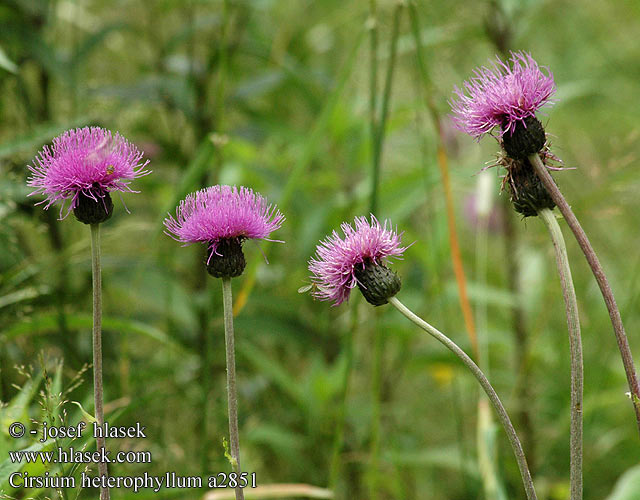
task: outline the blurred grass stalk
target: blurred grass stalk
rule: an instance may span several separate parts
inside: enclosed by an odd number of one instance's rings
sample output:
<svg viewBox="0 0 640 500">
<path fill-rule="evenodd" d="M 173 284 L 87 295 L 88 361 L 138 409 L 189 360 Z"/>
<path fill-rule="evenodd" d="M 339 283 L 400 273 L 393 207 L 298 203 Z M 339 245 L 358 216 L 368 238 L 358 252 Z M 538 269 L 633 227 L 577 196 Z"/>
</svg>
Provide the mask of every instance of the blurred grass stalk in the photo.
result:
<svg viewBox="0 0 640 500">
<path fill-rule="evenodd" d="M 283 214 L 288 207 L 296 190 L 304 179 L 303 175 L 306 168 L 310 165 L 318 151 L 322 140 L 326 138 L 326 132 L 330 125 L 331 118 L 335 110 L 353 70 L 361 43 L 364 37 L 365 31 L 361 30 L 358 34 L 352 46 L 330 93 L 325 100 L 321 111 L 311 128 L 311 132 L 304 143 L 302 152 L 299 158 L 295 163 L 284 187 L 281 192 L 278 205 Z M 260 259 L 253 259 L 246 267 L 244 285 L 238 294 L 234 310 L 236 316 L 246 304 L 256 282 L 256 276 L 260 263 Z M 262 246 L 264 255 L 268 257 L 271 246 L 271 242 L 265 242 Z"/>
<path fill-rule="evenodd" d="M 478 401 L 477 439 L 479 468 L 481 472 L 483 487 L 487 499 L 507 500 L 506 492 L 498 471 L 497 462 L 496 431 L 487 398 L 481 391 Z M 493 206 L 492 194 L 493 190 L 492 175 L 487 171 L 481 171 L 477 177 L 477 185 L 474 202 L 477 223 L 476 232 L 476 281 L 481 289 L 485 291 L 487 284 L 488 242 L 489 220 Z M 489 378 L 490 372 L 487 301 L 481 298 L 475 306 L 478 344 L 477 364 Z"/>
<path fill-rule="evenodd" d="M 345 363 L 341 384 L 340 404 L 338 410 L 336 429 L 334 437 L 329 479 L 329 489 L 333 491 L 337 491 L 341 465 L 342 465 L 342 455 L 344 436 L 344 430 L 347 413 L 346 409 L 347 405 L 349 386 L 353 364 L 353 350 L 354 338 L 358 322 L 358 307 L 359 301 L 354 296 L 350 305 L 350 321 L 345 333 L 343 349 L 344 349 Z"/>
<path fill-rule="evenodd" d="M 266 499 L 297 498 L 330 499 L 334 498 L 333 491 L 306 484 L 267 484 L 265 485 L 260 485 L 255 488 L 251 488 L 247 495 L 248 499 Z M 234 497 L 232 493 L 222 488 L 222 491 L 214 490 L 210 491 L 202 497 L 202 500 L 232 500 Z"/>
<path fill-rule="evenodd" d="M 521 430 L 523 443 L 528 455 L 529 465 L 532 471 L 536 470 L 534 429 L 532 425 L 531 410 L 534 402 L 531 380 L 531 372 L 529 360 L 529 334 L 527 330 L 525 310 L 522 300 L 521 279 L 521 266 L 517 259 L 518 241 L 518 234 L 514 226 L 514 213 L 508 197 L 502 197 L 503 202 L 498 203 L 504 225 L 504 236 L 505 258 L 509 291 L 517 299 L 512 309 L 512 324 L 515 345 L 514 354 L 514 363 L 517 383 L 514 389 L 517 403 L 517 420 Z M 490 0 L 488 14 L 485 20 L 485 30 L 490 40 L 500 54 L 503 60 L 508 59 L 515 26 L 520 17 L 509 14 L 503 0 Z M 520 8 L 527 8 L 521 4 Z"/>
<path fill-rule="evenodd" d="M 541 160 L 538 154 L 529 155 L 529 160 L 555 203 L 566 220 L 586 258 L 600 289 L 607 307 L 618 345 L 630 390 L 630 396 L 635 412 L 637 425 L 640 432 L 640 389 L 630 348 L 617 304 L 607 278 L 596 254 L 578 220 Z"/>
<path fill-rule="evenodd" d="M 210 47 L 204 72 L 198 71 L 195 50 L 198 30 L 197 25 L 198 19 L 197 4 L 193 3 L 189 6 L 192 31 L 190 78 L 195 91 L 196 107 L 193 124 L 199 144 L 212 142 L 208 135 L 214 131 L 218 134 L 224 133 L 225 108 L 224 104 L 229 55 L 229 38 L 233 15 L 229 0 L 224 0 L 222 8 L 222 28 L 219 41 L 214 47 Z M 211 438 L 211 424 L 210 397 L 212 388 L 213 360 L 213 342 L 211 338 L 209 317 L 206 305 L 198 313 L 201 339 L 204 347 L 201 358 L 202 370 L 201 374 L 203 411 L 200 426 L 204 435 L 201 452 L 202 471 L 205 475 L 209 468 L 209 453 L 213 446 Z M 229 407 L 229 423 L 232 458 L 237 461 L 237 472 L 240 472 L 237 410 L 235 390 L 235 354 L 231 353 L 233 365 L 233 381 L 230 385 L 231 374 L 228 339 L 226 346 L 227 384 Z M 231 346 L 233 350 L 233 318 L 230 282 L 227 289 L 223 278 L 223 291 L 225 322 L 225 339 L 227 339 L 227 315 L 231 315 Z M 202 264 L 199 254 L 196 259 L 197 274 L 200 278 L 196 285 L 205 296 L 207 295 L 207 275 L 201 272 Z M 215 98 L 213 115 L 207 112 L 210 107 L 208 96 L 208 84 L 213 74 L 217 68 L 217 77 L 215 81 Z M 198 189 L 216 182 L 214 169 L 201 171 Z M 213 150 L 213 158 L 221 170 L 224 161 L 221 148 L 216 146 Z M 236 496 L 238 500 L 244 500 L 242 488 L 236 488 Z M 227 305 L 226 291 L 229 296 Z"/>
<path fill-rule="evenodd" d="M 448 158 L 444 144 L 444 133 L 440 116 L 432 98 L 431 83 L 423 53 L 420 21 L 415 0 L 410 0 L 408 6 L 411 23 L 412 32 L 416 47 L 416 56 L 419 73 L 425 90 L 424 95 L 424 101 L 437 131 L 437 162 L 440 169 L 445 197 L 452 263 L 459 293 L 460 306 L 462 311 L 466 330 L 469 336 L 474 355 L 478 357 L 479 349 L 475 325 L 466 287 L 466 279 L 459 246 L 455 221 L 455 212 L 451 190 L 448 167 Z"/>
<path fill-rule="evenodd" d="M 543 208 L 537 213 L 548 229 L 554 247 L 558 273 L 561 283 L 566 312 L 569 337 L 571 364 L 571 405 L 570 438 L 570 482 L 571 500 L 581 500 L 583 491 L 582 478 L 583 438 L 583 422 L 582 418 L 583 402 L 583 364 L 582 343 L 577 301 L 565 243 L 560 227 L 552 211 L 547 208 Z"/>
<path fill-rule="evenodd" d="M 380 110 L 380 119 L 377 121 L 377 88 L 378 70 L 377 61 L 378 31 L 377 8 L 376 0 L 370 0 L 369 5 L 370 10 L 367 25 L 370 31 L 370 127 L 372 143 L 372 181 L 370 205 L 370 213 L 374 215 L 378 214 L 378 205 L 381 161 L 392 90 L 393 79 L 396 66 L 398 40 L 399 36 L 401 17 L 404 6 L 403 0 L 398 0 L 394 8 L 388 62 Z M 384 340 L 384 333 L 374 325 L 374 345 L 372 375 L 372 401 L 371 434 L 369 461 L 369 475 L 368 480 L 370 492 L 370 500 L 376 500 L 379 496 L 379 466 L 382 393 Z"/>
<path fill-rule="evenodd" d="M 466 279 L 457 233 L 455 218 L 455 211 L 449 175 L 448 158 L 446 151 L 441 118 L 432 99 L 431 84 L 423 52 L 420 21 L 415 0 L 410 0 L 409 5 L 409 12 L 415 45 L 418 70 L 426 93 L 423 97 L 437 131 L 437 161 L 440 171 L 445 200 L 452 263 L 459 294 L 459 299 L 465 325 L 472 347 L 472 351 L 480 366 L 484 368 L 483 363 L 488 362 L 487 340 L 484 341 L 485 349 L 481 350 L 476 326 L 467 292 Z M 478 460 L 485 492 L 487 498 L 505 499 L 506 495 L 497 472 L 497 457 L 495 451 L 495 434 L 486 399 L 480 394 L 477 409 L 478 413 L 477 430 Z M 489 212 L 485 209 L 485 214 L 478 213 L 479 224 L 476 243 L 476 260 L 479 276 L 482 282 L 486 281 L 487 243 L 488 220 Z M 481 303 L 477 312 L 479 321 L 483 326 L 485 335 L 487 326 L 486 315 L 486 303 Z M 484 195 L 479 192 L 479 199 Z"/>
</svg>

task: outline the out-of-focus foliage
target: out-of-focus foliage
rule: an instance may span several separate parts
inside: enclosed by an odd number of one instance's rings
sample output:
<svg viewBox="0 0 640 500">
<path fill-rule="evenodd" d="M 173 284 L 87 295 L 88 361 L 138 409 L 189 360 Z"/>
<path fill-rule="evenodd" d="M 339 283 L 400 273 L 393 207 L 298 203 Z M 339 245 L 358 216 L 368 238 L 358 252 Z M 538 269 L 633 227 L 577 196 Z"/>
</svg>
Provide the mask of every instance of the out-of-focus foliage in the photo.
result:
<svg viewBox="0 0 640 500">
<path fill-rule="evenodd" d="M 31 446 L 33 441 L 9 439 L 7 421 L 48 418 L 46 399 L 59 398 L 68 423 L 75 424 L 91 404 L 91 375 L 84 365 L 91 360 L 91 281 L 89 229 L 71 217 L 59 222 L 56 207 L 44 212 L 26 188 L 27 166 L 41 147 L 67 128 L 94 124 L 118 131 L 145 151 L 154 174 L 134 182 L 140 193 L 123 195 L 129 214 L 115 196 L 116 214 L 103 228 L 104 354 L 107 420 L 122 423 L 141 422 L 149 432 L 144 442 L 111 440 L 110 448 L 151 450 L 153 464 L 112 465 L 112 475 L 154 474 L 206 475 L 229 469 L 221 440 L 227 432 L 221 286 L 203 272 L 203 247 L 182 247 L 162 233 L 162 219 L 186 193 L 214 183 L 246 184 L 276 203 L 288 219 L 276 237 L 286 244 L 261 244 L 269 264 L 254 245 L 245 245 L 249 264 L 244 276 L 234 280 L 243 469 L 257 473 L 258 483 L 304 483 L 335 488 L 336 498 L 367 499 L 372 406 L 371 385 L 374 329 L 384 334 L 379 475 L 380 499 L 463 499 L 483 497 L 476 450 L 477 388 L 475 382 L 446 351 L 387 306 L 374 310 L 354 295 L 351 304 L 333 308 L 296 291 L 309 282 L 306 264 L 318 241 L 343 221 L 368 212 L 371 181 L 369 119 L 369 2 L 246 0 L 2 0 L 0 6 L 0 400 L 0 480 L 6 488 L 7 450 Z M 495 172 L 495 224 L 490 224 L 485 259 L 477 259 L 481 237 L 473 215 L 478 171 L 494 158 L 498 145 L 490 137 L 478 144 L 451 129 L 446 114 L 451 90 L 502 48 L 530 51 L 540 64 L 551 68 L 558 86 L 557 103 L 542 117 L 556 152 L 571 169 L 554 175 L 589 235 L 611 279 L 636 358 L 640 358 L 640 310 L 639 151 L 640 4 L 603 1 L 417 1 L 428 81 L 419 70 L 408 11 L 403 10 L 382 166 L 379 218 L 391 218 L 411 247 L 394 267 L 403 278 L 402 300 L 470 351 L 452 269 L 441 179 L 436 161 L 437 133 L 423 93 L 443 120 L 462 254 L 474 311 L 487 311 L 479 333 L 489 352 L 490 377 L 522 433 L 519 411 L 527 407 L 534 441 L 526 442 L 540 499 L 565 499 L 568 488 L 569 362 L 564 310 L 552 252 L 544 226 L 536 219 L 519 220 L 502 208 L 499 172 Z M 636 472 L 617 480 L 638 461 L 638 440 L 622 367 L 604 304 L 582 256 L 566 231 L 583 326 L 585 361 L 585 499 L 631 499 L 640 495 Z M 498 469 L 509 498 L 524 498 L 518 472 L 502 430 L 496 427 Z M 381 93 L 389 51 L 393 1 L 377 1 L 379 88 Z M 514 295 L 506 263 L 505 215 L 512 218 L 522 295 Z M 524 307 L 527 351 L 524 364 L 518 365 L 512 311 L 519 303 Z M 7 491 L 16 498 L 56 496 L 55 491 Z M 519 382 L 526 371 L 529 383 L 527 400 L 519 399 Z M 113 498 L 143 498 L 142 494 L 113 490 Z M 336 449 L 336 433 L 344 417 L 344 444 Z M 203 491 L 184 491 L 180 498 L 201 498 Z M 344 408 L 344 374 L 351 367 Z M 353 362 L 348 340 L 353 333 Z M 88 489 L 79 498 L 94 498 Z"/>
</svg>

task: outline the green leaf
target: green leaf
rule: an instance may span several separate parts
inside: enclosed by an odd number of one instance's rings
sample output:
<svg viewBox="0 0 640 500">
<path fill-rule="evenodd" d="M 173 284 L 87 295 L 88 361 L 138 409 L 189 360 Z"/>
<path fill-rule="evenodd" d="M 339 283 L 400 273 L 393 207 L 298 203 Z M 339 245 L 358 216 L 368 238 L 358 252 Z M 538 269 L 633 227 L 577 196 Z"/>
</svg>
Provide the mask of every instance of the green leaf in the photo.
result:
<svg viewBox="0 0 640 500">
<path fill-rule="evenodd" d="M 1 46 L 0 49 L 0 67 L 11 73 L 16 74 L 18 71 L 18 66 L 12 61 L 9 58 Z"/>
<path fill-rule="evenodd" d="M 31 152 L 35 149 L 39 149 L 42 145 L 50 141 L 54 137 L 69 129 L 84 126 L 92 122 L 88 116 L 82 116 L 64 123 L 58 124 L 48 123 L 35 128 L 29 133 L 15 138 L 0 145 L 0 160 L 18 153 L 27 151 Z"/>
<path fill-rule="evenodd" d="M 0 465 L 0 486 L 10 488 L 9 481 L 8 481 L 11 474 L 20 470 L 26 464 L 21 462 L 17 462 L 15 463 L 11 461 L 10 457 L 4 460 Z M 44 443 L 38 442 L 24 449 L 23 451 L 40 451 L 50 443 Z"/>
<path fill-rule="evenodd" d="M 79 402 L 75 401 L 71 401 L 71 403 L 79 407 L 80 410 L 83 416 L 87 421 L 92 423 L 97 422 L 97 420 L 94 416 L 87 412 Z"/>
<path fill-rule="evenodd" d="M 29 287 L 0 297 L 0 309 L 19 302 L 28 300 L 39 297 L 39 296 L 48 294 L 50 289 L 46 286 L 40 286 L 38 287 Z"/>
<path fill-rule="evenodd" d="M 56 312 L 34 316 L 17 322 L 9 326 L 4 330 L 4 334 L 0 340 L 0 344 L 22 336 L 27 337 L 32 335 L 49 334 L 58 330 L 58 316 Z M 104 330 L 110 330 L 118 332 L 127 332 L 145 336 L 177 350 L 184 350 L 184 347 L 172 340 L 164 331 L 147 324 L 138 321 L 115 317 L 103 317 L 102 324 Z M 67 315 L 68 327 L 72 329 L 92 329 L 92 316 L 83 314 Z"/>
<path fill-rule="evenodd" d="M 121 22 L 115 22 L 104 27 L 95 33 L 85 38 L 80 45 L 70 62 L 71 69 L 74 70 L 88 58 L 92 51 L 98 47 L 106 38 L 110 34 L 115 31 L 118 31 L 128 26 Z"/>
<path fill-rule="evenodd" d="M 436 467 L 458 471 L 463 470 L 472 477 L 479 477 L 479 472 L 475 463 L 468 461 L 463 461 L 459 451 L 458 447 L 443 447 L 439 448 L 432 448 L 420 451 L 392 451 L 384 454 L 384 461 L 397 466 L 422 468 L 427 467 Z"/>
<path fill-rule="evenodd" d="M 194 158 L 190 163 L 181 179 L 180 183 L 173 193 L 173 197 L 163 210 L 157 226 L 159 229 L 156 238 L 161 232 L 164 227 L 162 223 L 167 213 L 173 212 L 178 203 L 188 193 L 198 187 L 199 180 L 210 166 L 213 156 L 214 146 L 210 138 L 208 137 L 203 140 L 198 149 Z"/>
<path fill-rule="evenodd" d="M 312 128 L 305 143 L 302 153 L 293 167 L 288 180 L 283 188 L 280 198 L 279 206 L 283 211 L 290 201 L 305 171 L 314 158 L 324 138 L 332 116 L 339 102 L 350 76 L 356 65 L 358 50 L 364 38 L 365 31 L 361 30 L 358 34 L 354 43 L 333 88 L 327 97 L 323 108 Z"/>
<path fill-rule="evenodd" d="M 606 500 L 640 500 L 640 465 L 636 465 L 625 472 L 618 480 L 614 488 L 612 493 L 608 496 Z"/>
<path fill-rule="evenodd" d="M 26 415 L 26 410 L 29 403 L 35 396 L 39 387 L 42 376 L 42 373 L 36 378 L 30 378 L 22 387 L 16 396 L 11 401 L 8 406 L 0 410 L 0 425 L 3 429 L 8 427 L 11 423 L 20 419 L 21 417 Z"/>
<path fill-rule="evenodd" d="M 246 342 L 241 342 L 237 344 L 238 353 L 250 362 L 257 370 L 268 378 L 286 394 L 287 394 L 297 403 L 303 408 L 307 408 L 307 396 L 297 380 L 284 370 L 280 364 L 266 356 L 261 349 L 257 348 Z"/>
</svg>

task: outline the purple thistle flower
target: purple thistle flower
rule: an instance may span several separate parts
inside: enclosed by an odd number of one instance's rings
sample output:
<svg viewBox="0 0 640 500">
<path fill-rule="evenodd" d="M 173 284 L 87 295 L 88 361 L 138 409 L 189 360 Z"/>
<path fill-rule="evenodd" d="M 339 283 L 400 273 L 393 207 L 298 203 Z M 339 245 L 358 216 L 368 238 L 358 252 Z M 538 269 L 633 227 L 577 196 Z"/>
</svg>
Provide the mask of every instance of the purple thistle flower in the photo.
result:
<svg viewBox="0 0 640 500">
<path fill-rule="evenodd" d="M 458 96 L 449 102 L 453 112 L 452 120 L 458 129 L 478 139 L 498 126 L 502 128 L 501 137 L 506 132 L 512 134 L 518 122 L 524 123 L 525 118 L 535 117 L 535 112 L 550 100 L 556 89 L 552 73 L 545 67 L 546 75 L 529 53 L 511 52 L 511 66 L 496 57 L 492 68 L 480 67 L 474 71 L 474 76 L 463 84 L 463 90 L 455 86 L 454 93 Z"/>
<path fill-rule="evenodd" d="M 143 153 L 118 133 L 114 135 L 110 131 L 97 127 L 85 127 L 80 129 L 70 130 L 53 139 L 52 147 L 46 145 L 29 168 L 31 175 L 26 184 L 37 189 L 29 195 L 41 194 L 47 197 L 37 204 L 46 203 L 45 210 L 58 201 L 62 201 L 59 218 L 64 219 L 78 205 L 81 195 L 96 201 L 105 197 L 109 191 L 134 192 L 129 186 L 131 180 L 149 174 L 150 170 L 144 170 L 149 161 L 142 162 Z M 66 199 L 71 199 L 71 204 L 63 218 L 62 214 Z"/>
<path fill-rule="evenodd" d="M 312 280 L 318 287 L 312 294 L 316 299 L 334 301 L 334 307 L 349 299 L 351 290 L 359 284 L 356 275 L 356 267 L 364 268 L 366 263 L 383 264 L 391 257 L 400 258 L 407 247 L 401 247 L 401 237 L 403 233 L 398 234 L 391 227 L 390 221 L 386 220 L 382 227 L 375 217 L 371 214 L 371 223 L 364 217 L 355 217 L 355 230 L 351 224 L 345 222 L 340 226 L 344 235 L 344 239 L 335 231 L 316 247 L 316 256 L 309 261 L 309 270 L 313 273 Z"/>
<path fill-rule="evenodd" d="M 218 255 L 217 250 L 221 240 L 264 239 L 270 241 L 267 237 L 271 232 L 280 228 L 285 218 L 274 205 L 269 204 L 259 193 L 254 193 L 250 188 L 222 185 L 215 185 L 188 195 L 177 207 L 175 219 L 171 214 L 165 219 L 164 224 L 166 228 L 165 234 L 186 245 L 197 242 L 207 242 L 210 250 L 209 261 L 214 254 Z"/>
</svg>

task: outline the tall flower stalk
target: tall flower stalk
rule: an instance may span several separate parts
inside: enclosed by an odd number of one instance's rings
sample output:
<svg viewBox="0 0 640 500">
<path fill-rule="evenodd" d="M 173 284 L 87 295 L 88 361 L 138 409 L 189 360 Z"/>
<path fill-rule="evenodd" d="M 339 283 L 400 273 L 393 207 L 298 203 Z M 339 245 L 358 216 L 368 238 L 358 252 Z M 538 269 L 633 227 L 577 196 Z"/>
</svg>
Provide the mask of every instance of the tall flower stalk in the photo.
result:
<svg viewBox="0 0 640 500">
<path fill-rule="evenodd" d="M 517 161 L 527 160 L 529 172 L 535 172 L 546 194 L 559 209 L 567 222 L 584 254 L 597 282 L 608 310 L 625 371 L 639 431 L 640 427 L 640 388 L 633 359 L 619 309 L 607 278 L 596 254 L 585 232 L 550 174 L 547 160 L 556 158 L 549 152 L 544 128 L 535 115 L 536 111 L 549 100 L 556 88 L 550 71 L 545 74 L 529 54 L 512 53 L 511 66 L 497 59 L 492 70 L 484 67 L 477 70 L 472 79 L 464 84 L 464 91 L 456 88 L 457 98 L 452 103 L 454 121 L 459 128 L 478 139 L 496 127 L 501 127 L 500 142 L 508 157 Z"/>
<path fill-rule="evenodd" d="M 280 228 L 284 218 L 274 205 L 270 205 L 262 196 L 248 188 L 222 185 L 216 185 L 188 195 L 177 207 L 176 216 L 169 215 L 164 222 L 166 234 L 185 245 L 204 242 L 207 246 L 206 270 L 211 276 L 222 279 L 222 286 L 227 376 L 227 391 L 229 424 L 230 460 L 233 471 L 238 475 L 238 485 L 235 489 L 236 500 L 244 500 L 244 495 L 239 478 L 242 473 L 240 458 L 235 348 L 231 278 L 241 276 L 247 264 L 241 247 L 246 239 L 267 239 L 270 233 Z"/>
<path fill-rule="evenodd" d="M 529 160 L 546 189 L 564 217 L 585 256 L 599 287 L 608 311 L 622 360 L 630 391 L 630 395 L 635 412 L 638 429 L 640 432 L 640 385 L 628 340 L 622 321 L 621 315 L 611 288 L 603 268 L 587 236 L 575 215 L 546 168 L 539 154 L 535 153 L 529 156 Z"/>
<path fill-rule="evenodd" d="M 93 325 L 92 331 L 93 363 L 94 399 L 95 416 L 98 424 L 101 428 L 104 424 L 104 410 L 103 405 L 104 399 L 102 365 L 102 294 L 101 271 L 100 228 L 99 222 L 90 224 L 91 232 L 92 271 Z M 107 464 L 103 462 L 98 462 L 98 468 L 99 474 L 104 477 L 108 477 L 108 471 Z M 105 439 L 103 434 L 96 438 L 96 443 L 98 450 L 105 448 Z M 100 500 L 109 500 L 109 489 L 101 488 L 100 496 Z"/>
<path fill-rule="evenodd" d="M 227 371 L 227 386 L 228 406 L 230 447 L 232 459 L 232 468 L 237 474 L 241 473 L 239 439 L 237 398 L 235 356 L 235 346 L 233 316 L 231 277 L 222 277 L 222 283 L 223 303 L 225 342 L 226 363 Z M 243 498 L 242 490 L 236 490 L 236 498 Z"/>
<path fill-rule="evenodd" d="M 582 344 L 577 299 L 573 283 L 564 237 L 555 216 L 549 208 L 543 208 L 538 211 L 538 215 L 549 231 L 555 251 L 557 268 L 563 293 L 569 334 L 571 365 L 571 406 L 570 439 L 570 494 L 572 499 L 581 499 L 582 495 L 583 424 L 582 418 L 583 396 L 583 363 Z"/>
<path fill-rule="evenodd" d="M 386 266 L 390 258 L 401 258 L 407 247 L 402 247 L 400 234 L 393 230 L 388 220 L 382 226 L 372 214 L 370 223 L 365 217 L 356 217 L 354 225 L 343 223 L 341 227 L 344 238 L 335 231 L 317 246 L 316 254 L 308 263 L 316 289 L 313 293 L 314 297 L 323 300 L 333 301 L 335 306 L 347 301 L 352 290 L 357 287 L 369 303 L 375 306 L 381 306 L 390 302 L 404 315 L 443 344 L 462 360 L 479 382 L 495 409 L 508 437 L 521 473 L 523 483 L 528 500 L 537 499 L 535 490 L 524 452 L 508 415 L 497 394 L 484 374 L 468 355 L 446 336 L 417 316 L 408 309 L 395 297 L 401 288 L 401 281 L 398 275 Z"/>
<path fill-rule="evenodd" d="M 499 155 L 498 165 L 504 166 L 507 172 L 502 185 L 509 188 L 514 209 L 525 217 L 538 215 L 547 226 L 556 252 L 556 261 L 563 292 L 568 326 L 571 361 L 570 487 L 572 500 L 580 500 L 582 496 L 582 433 L 583 377 L 582 345 L 576 297 L 572 281 L 566 249 L 560 229 L 551 211 L 555 204 L 535 174 L 527 158 L 529 154 L 540 152 L 546 160 L 557 160 L 549 151 L 545 133 L 541 123 L 536 117 L 536 111 L 551 100 L 556 88 L 551 71 L 544 72 L 529 54 L 513 52 L 510 61 L 506 63 L 496 57 L 491 68 L 483 67 L 475 70 L 473 78 L 463 84 L 463 90 L 455 88 L 456 98 L 451 102 L 454 122 L 459 129 L 478 139 L 500 127 L 499 141 L 505 153 Z"/>
<path fill-rule="evenodd" d="M 524 217 L 537 216 L 542 220 L 549 232 L 555 252 L 557 268 L 563 294 L 569 337 L 571 376 L 570 459 L 570 486 L 572 499 L 582 499 L 583 424 L 582 419 L 583 397 L 583 364 L 582 343 L 577 300 L 572 278 L 565 242 L 559 225 L 552 211 L 555 204 L 529 164 L 528 160 L 518 161 L 501 154 L 499 163 L 505 167 L 506 173 L 503 184 L 508 186 L 511 193 L 511 201 L 515 210 Z M 547 159 L 551 156 L 546 147 L 543 154 Z"/>
<path fill-rule="evenodd" d="M 37 189 L 29 195 L 44 195 L 45 199 L 36 204 L 46 203 L 45 209 L 56 203 L 60 202 L 60 219 L 65 218 L 72 211 L 78 221 L 90 226 L 91 238 L 93 305 L 93 326 L 92 330 L 94 397 L 95 417 L 99 427 L 104 425 L 104 400 L 102 358 L 102 303 L 100 233 L 100 224 L 112 217 L 114 207 L 109 193 L 113 191 L 133 192 L 129 186 L 132 180 L 150 173 L 146 168 L 148 161 L 142 162 L 143 154 L 132 144 L 118 134 L 96 127 L 70 130 L 55 138 L 51 147 L 45 146 L 29 169 L 31 173 L 27 184 Z M 98 462 L 98 469 L 103 485 L 108 477 L 107 462 Z M 100 500 L 108 500 L 110 496 L 108 487 L 100 487 Z M 97 437 L 96 442 L 98 452 L 106 448 L 105 437 Z M 64 207 L 67 200 L 69 204 L 65 213 Z"/>
</svg>

